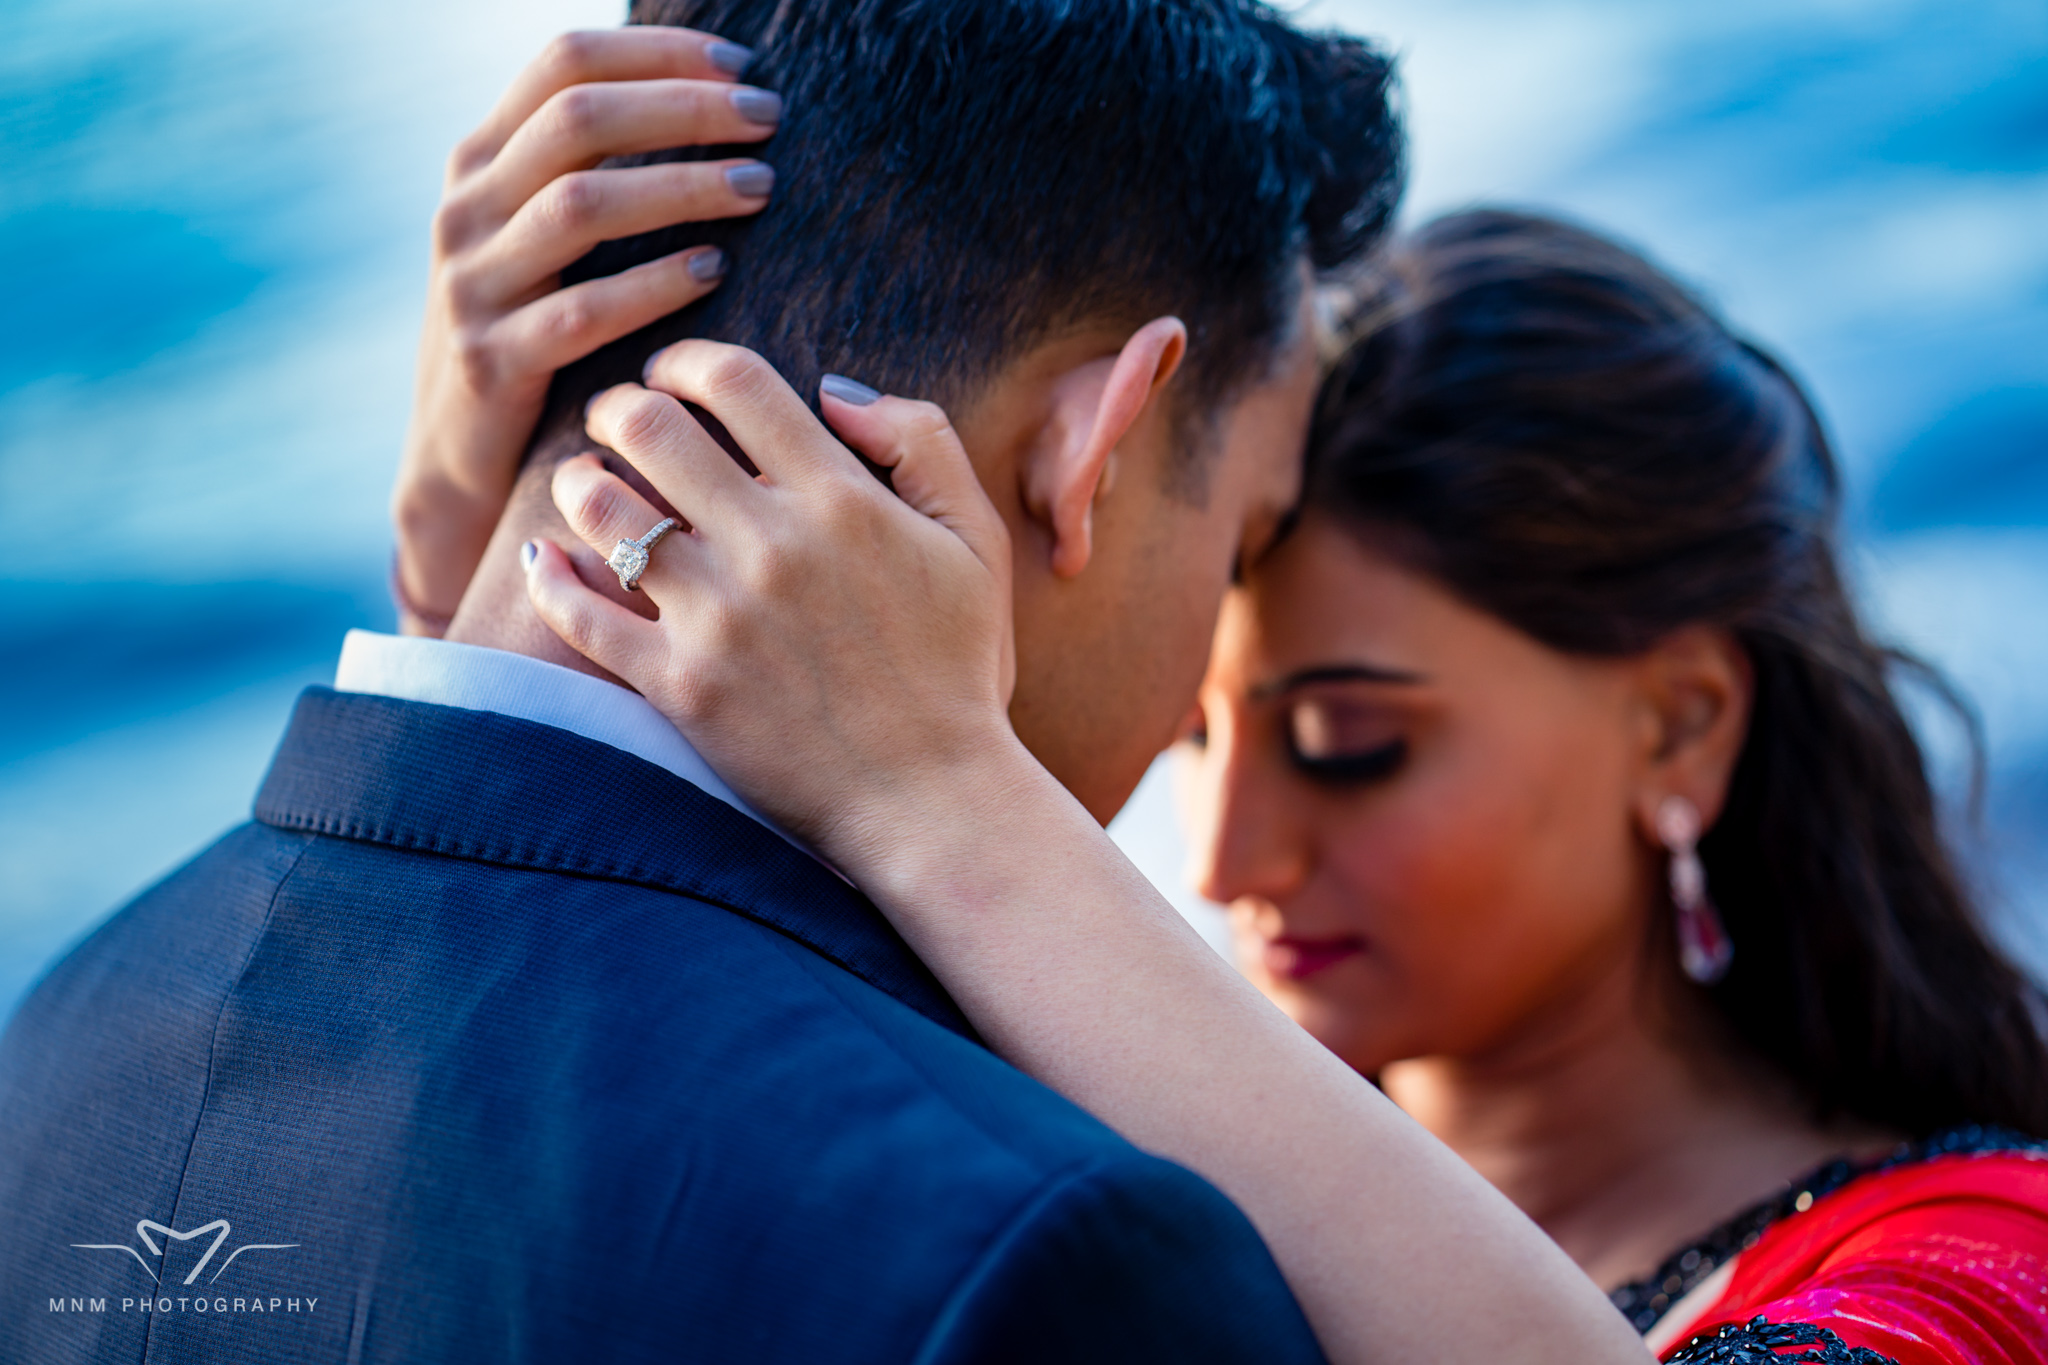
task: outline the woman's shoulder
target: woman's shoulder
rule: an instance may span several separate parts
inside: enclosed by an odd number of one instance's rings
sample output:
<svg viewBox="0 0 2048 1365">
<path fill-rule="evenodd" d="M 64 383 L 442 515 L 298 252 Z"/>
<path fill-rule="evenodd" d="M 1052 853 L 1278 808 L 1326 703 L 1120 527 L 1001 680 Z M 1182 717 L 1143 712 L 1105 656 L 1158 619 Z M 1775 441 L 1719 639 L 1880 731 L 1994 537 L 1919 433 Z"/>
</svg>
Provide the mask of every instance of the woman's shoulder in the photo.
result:
<svg viewBox="0 0 2048 1365">
<path fill-rule="evenodd" d="M 1808 1346 L 1798 1358 L 1832 1362 L 1896 1361 L 1900 1365 L 1963 1365 L 2048 1362 L 2048 1143 L 2007 1132 L 1970 1127 L 1938 1135 L 1872 1167 L 1855 1169 L 1823 1191 L 1794 1192 L 1791 1212 L 1753 1233 L 1736 1261 L 1725 1293 L 1695 1323 L 1692 1343 L 1668 1359 L 1703 1362 L 1772 1358 L 1776 1344 Z"/>
</svg>

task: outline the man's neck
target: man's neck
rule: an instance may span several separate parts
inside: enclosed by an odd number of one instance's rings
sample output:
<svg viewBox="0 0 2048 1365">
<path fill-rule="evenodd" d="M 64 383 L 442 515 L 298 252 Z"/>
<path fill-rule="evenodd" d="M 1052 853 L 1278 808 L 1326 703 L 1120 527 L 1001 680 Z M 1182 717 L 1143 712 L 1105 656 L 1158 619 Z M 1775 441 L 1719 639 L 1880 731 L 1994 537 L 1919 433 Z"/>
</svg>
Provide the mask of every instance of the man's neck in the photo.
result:
<svg viewBox="0 0 2048 1365">
<path fill-rule="evenodd" d="M 1637 971 L 1619 970 L 1493 1055 L 1481 1058 L 1423 1058 L 1392 1064 L 1380 1077 L 1386 1092 L 1539 1223 L 1605 1289 L 1652 1272 L 1665 1255 L 1855 1142 L 1816 1127 L 1766 1078 L 1705 1042 L 1685 1039 L 1653 1018 Z"/>
<path fill-rule="evenodd" d="M 567 645 L 534 611 L 527 593 L 525 572 L 520 562 L 520 548 L 528 539 L 545 538 L 572 552 L 582 547 L 551 507 L 544 483 L 537 491 L 525 482 L 514 493 L 512 505 L 499 525 L 444 637 L 448 640 L 521 654 L 620 684 L 626 684 Z"/>
</svg>

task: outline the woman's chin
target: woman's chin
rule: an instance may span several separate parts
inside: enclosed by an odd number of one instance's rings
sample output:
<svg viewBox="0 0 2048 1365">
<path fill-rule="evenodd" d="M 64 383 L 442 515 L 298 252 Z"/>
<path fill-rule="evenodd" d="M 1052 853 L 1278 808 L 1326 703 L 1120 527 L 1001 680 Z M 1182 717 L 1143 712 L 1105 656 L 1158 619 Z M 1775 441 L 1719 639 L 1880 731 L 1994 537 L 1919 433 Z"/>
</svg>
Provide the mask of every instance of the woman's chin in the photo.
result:
<svg viewBox="0 0 2048 1365">
<path fill-rule="evenodd" d="M 1372 1077 L 1386 1064 L 1415 1054 L 1419 1043 L 1398 1012 L 1384 1007 L 1389 993 L 1383 985 L 1366 979 L 1373 975 L 1365 962 L 1355 960 L 1306 977 L 1275 976 L 1256 963 L 1247 975 L 1279 1008 L 1319 1042 L 1359 1073 Z"/>
</svg>

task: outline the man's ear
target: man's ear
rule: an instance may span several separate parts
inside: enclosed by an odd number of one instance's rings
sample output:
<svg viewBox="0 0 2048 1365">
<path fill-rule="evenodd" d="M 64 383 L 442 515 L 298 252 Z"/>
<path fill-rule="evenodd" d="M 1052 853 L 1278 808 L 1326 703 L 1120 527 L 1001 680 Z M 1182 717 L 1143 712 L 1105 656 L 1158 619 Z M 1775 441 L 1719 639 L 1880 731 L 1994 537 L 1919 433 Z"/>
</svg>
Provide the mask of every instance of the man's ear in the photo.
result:
<svg viewBox="0 0 2048 1365">
<path fill-rule="evenodd" d="M 1711 827 L 1719 816 L 1748 732 L 1754 692 L 1754 670 L 1747 653 L 1732 633 L 1718 627 L 1684 627 L 1651 648 L 1636 663 L 1645 760 L 1635 802 L 1638 824 L 1649 840 L 1656 842 L 1657 812 L 1667 797 L 1682 796 L 1700 813 L 1703 827 Z"/>
<path fill-rule="evenodd" d="M 1052 544 L 1051 566 L 1056 577 L 1071 578 L 1085 570 L 1092 554 L 1092 515 L 1095 502 L 1109 492 L 1116 475 L 1116 448 L 1147 411 L 1159 405 L 1159 396 L 1186 356 L 1186 330 L 1180 319 L 1162 316 L 1133 333 L 1117 355 L 1083 363 L 1057 377 L 1052 386 L 1050 415 L 1021 470 L 1025 510 L 1048 530 Z"/>
</svg>

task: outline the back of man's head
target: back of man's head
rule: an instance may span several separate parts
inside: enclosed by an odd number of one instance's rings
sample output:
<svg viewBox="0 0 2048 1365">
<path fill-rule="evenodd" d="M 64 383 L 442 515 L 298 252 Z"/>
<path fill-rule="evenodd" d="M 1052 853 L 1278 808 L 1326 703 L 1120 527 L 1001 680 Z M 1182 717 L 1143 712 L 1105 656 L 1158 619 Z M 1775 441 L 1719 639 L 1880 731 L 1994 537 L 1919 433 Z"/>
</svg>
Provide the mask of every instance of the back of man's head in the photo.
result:
<svg viewBox="0 0 2048 1365">
<path fill-rule="evenodd" d="M 1180 316 L 1191 344 L 1179 384 L 1182 410 L 1213 411 L 1258 374 L 1295 317 L 1302 263 L 1329 270 L 1359 255 L 1385 228 L 1400 187 L 1402 138 L 1389 104 L 1391 64 L 1360 39 L 1300 33 L 1250 0 L 635 0 L 630 21 L 694 27 L 756 48 L 745 79 L 784 96 L 784 116 L 764 155 L 778 168 L 775 199 L 759 217 L 710 226 L 686 225 L 599 247 L 567 276 L 593 278 L 708 240 L 728 247 L 730 275 L 709 298 L 610 346 L 558 376 L 535 453 L 568 454 L 588 396 L 638 375 L 649 353 L 684 336 L 712 337 L 760 351 L 805 395 L 825 372 L 847 373 L 884 390 L 956 404 L 1029 347 L 1071 328 Z M 635 161 L 756 154 L 753 147 L 668 152 Z"/>
</svg>

